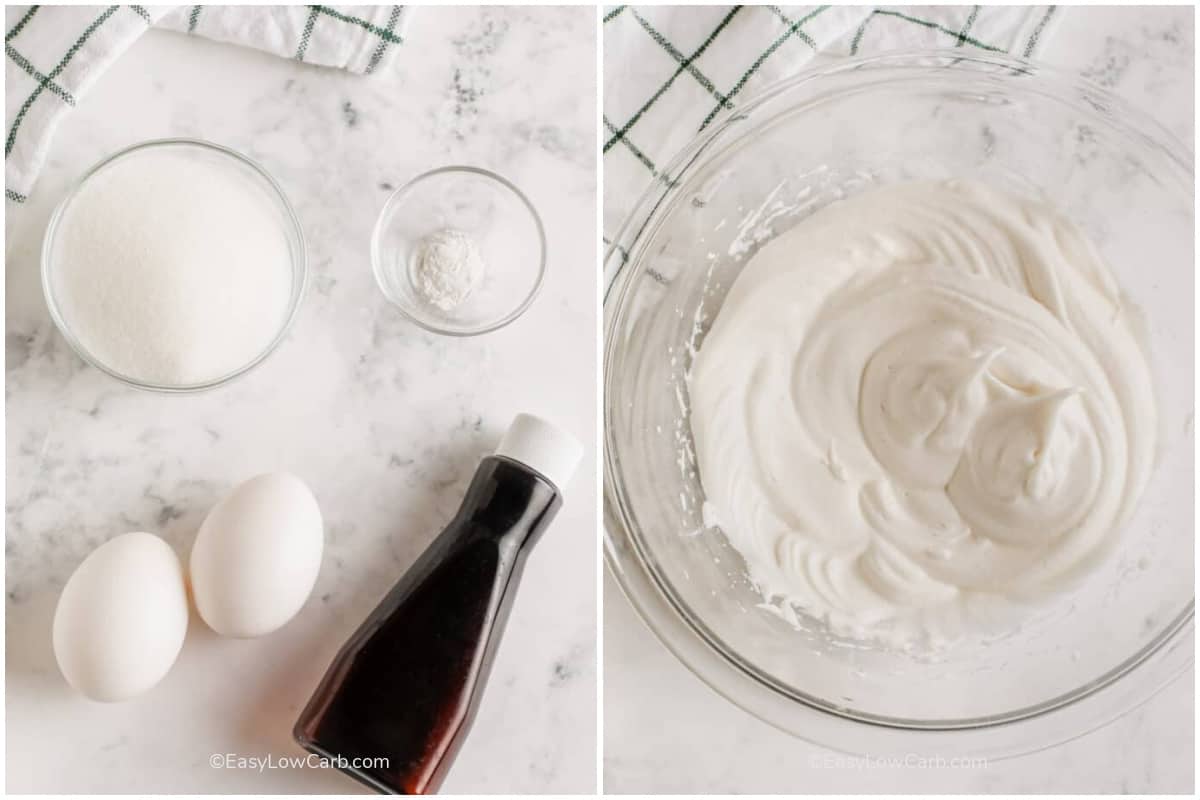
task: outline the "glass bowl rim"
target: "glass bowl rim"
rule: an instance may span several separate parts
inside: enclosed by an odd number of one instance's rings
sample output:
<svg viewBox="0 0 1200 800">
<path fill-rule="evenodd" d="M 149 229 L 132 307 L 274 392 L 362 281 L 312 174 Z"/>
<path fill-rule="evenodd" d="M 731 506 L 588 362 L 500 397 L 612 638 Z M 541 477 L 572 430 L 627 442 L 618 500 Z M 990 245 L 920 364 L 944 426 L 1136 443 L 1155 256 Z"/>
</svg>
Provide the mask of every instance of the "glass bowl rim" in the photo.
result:
<svg viewBox="0 0 1200 800">
<path fill-rule="evenodd" d="M 293 207 L 277 181 L 260 163 L 235 149 L 203 139 L 184 137 L 171 137 L 141 141 L 118 150 L 98 161 L 73 183 L 50 217 L 42 242 L 40 265 L 43 295 L 53 322 L 72 350 L 86 363 L 122 383 L 133 388 L 167 394 L 184 394 L 202 392 L 225 385 L 247 373 L 267 359 L 279 346 L 292 328 L 308 286 L 307 246 L 302 227 Z M 158 147 L 178 147 L 205 150 L 230 158 L 246 166 L 263 179 L 269 192 L 286 214 L 285 232 L 289 224 L 299 252 L 290 255 L 293 282 L 299 281 L 298 287 L 294 284 L 286 315 L 278 331 L 258 355 L 233 371 L 209 380 L 194 384 L 163 384 L 139 380 L 111 368 L 89 352 L 76 337 L 60 312 L 51 281 L 51 252 L 58 226 L 68 207 L 91 178 L 103 169 L 120 158 Z"/>
<path fill-rule="evenodd" d="M 432 333 L 455 337 L 469 337 L 484 334 L 503 328 L 522 316 L 541 292 L 547 271 L 547 243 L 544 225 L 539 213 L 525 193 L 513 182 L 497 172 L 481 167 L 464 164 L 449 164 L 419 173 L 394 190 L 386 200 L 376 219 L 371 238 L 370 252 L 373 274 L 378 287 L 385 298 L 405 319 Z M 533 286 L 519 304 L 502 317 L 486 324 L 470 328 L 454 328 L 442 326 L 419 317 L 411 312 L 403 303 L 397 302 L 387 290 L 383 275 L 381 240 L 397 204 L 426 180 L 448 174 L 465 174 L 484 178 L 499 185 L 513 195 L 527 211 L 534 223 L 538 238 L 539 261 Z"/>
<path fill-rule="evenodd" d="M 604 402 L 603 509 L 605 562 L 610 573 L 644 624 L 692 672 L 725 699 L 784 731 L 845 752 L 910 751 L 918 744 L 937 746 L 940 752 L 987 753 L 1000 758 L 1032 752 L 1082 736 L 1145 703 L 1193 665 L 1195 597 L 1149 643 L 1099 677 L 1067 693 L 1013 713 L 970 719 L 927 722 L 858 714 L 839 709 L 814 697 L 783 689 L 735 653 L 693 616 L 646 552 L 618 477 L 619 454 L 609 424 L 614 408 Z M 849 58 L 811 67 L 771 84 L 740 105 L 730 117 L 693 137 L 659 173 L 676 177 L 669 183 L 652 180 L 620 225 L 605 254 L 603 383 L 605 399 L 614 395 L 610 391 L 617 326 L 624 320 L 625 296 L 640 269 L 650 230 L 674 207 L 691 167 L 713 146 L 735 127 L 752 113 L 781 96 L 827 76 L 872 69 L 908 69 L 914 74 L 980 68 L 1039 79 L 1042 94 L 1059 101 L 1082 98 L 1093 114 L 1170 159 L 1174 168 L 1194 182 L 1192 160 L 1182 143 L 1155 120 L 1117 96 L 1074 73 L 1006 55 L 971 53 L 941 48 Z M 1125 676 L 1153 672 L 1144 684 L 1131 691 Z M 1015 727 L 1024 734 L 1019 745 L 1004 741 Z"/>
</svg>

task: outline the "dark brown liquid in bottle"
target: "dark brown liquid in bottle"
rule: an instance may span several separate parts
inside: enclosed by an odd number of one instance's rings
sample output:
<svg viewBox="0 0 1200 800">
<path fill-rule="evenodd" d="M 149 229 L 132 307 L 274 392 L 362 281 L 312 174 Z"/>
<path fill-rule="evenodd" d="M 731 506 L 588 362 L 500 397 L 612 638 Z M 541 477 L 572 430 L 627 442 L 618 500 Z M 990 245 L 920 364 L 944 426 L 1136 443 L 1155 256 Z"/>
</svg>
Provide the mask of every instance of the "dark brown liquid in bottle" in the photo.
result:
<svg viewBox="0 0 1200 800">
<path fill-rule="evenodd" d="M 527 466 L 493 455 L 481 462 L 459 512 L 339 652 L 295 726 L 294 737 L 308 750 L 337 760 L 338 768 L 380 792 L 415 794 L 436 792 L 471 725 L 528 551 L 562 504 L 554 486 Z"/>
</svg>

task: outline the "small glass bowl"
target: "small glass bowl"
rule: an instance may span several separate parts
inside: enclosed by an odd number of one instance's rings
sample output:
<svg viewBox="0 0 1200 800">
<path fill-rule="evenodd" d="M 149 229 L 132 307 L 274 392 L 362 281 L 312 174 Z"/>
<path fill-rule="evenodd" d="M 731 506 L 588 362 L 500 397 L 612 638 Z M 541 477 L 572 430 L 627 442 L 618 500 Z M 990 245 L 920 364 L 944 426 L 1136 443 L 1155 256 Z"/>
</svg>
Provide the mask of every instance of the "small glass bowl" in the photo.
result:
<svg viewBox="0 0 1200 800">
<path fill-rule="evenodd" d="M 88 170 L 70 190 L 52 214 L 44 236 L 41 259 L 41 274 L 44 294 L 51 318 L 66 341 L 85 362 L 125 384 L 140 389 L 168 393 L 186 393 L 207 390 L 223 385 L 248 372 L 268 357 L 284 339 L 294 321 L 307 284 L 307 266 L 305 242 L 299 220 L 279 185 L 261 165 L 237 151 L 205 140 L 182 138 L 148 140 L 125 148 L 103 159 Z M 54 267 L 54 250 L 59 224 L 80 192 L 92 177 L 121 160 L 137 157 L 152 149 L 161 150 L 166 148 L 187 151 L 198 157 L 220 162 L 235 169 L 274 202 L 277 209 L 280 225 L 286 235 L 291 256 L 292 286 L 286 314 L 278 330 L 261 352 L 244 364 L 226 374 L 196 384 L 163 384 L 145 381 L 123 373 L 104 363 L 82 344 L 63 315 L 55 294 Z"/>
<path fill-rule="evenodd" d="M 488 170 L 469 166 L 446 166 L 421 174 L 396 190 L 383 207 L 372 235 L 371 258 L 376 281 L 384 295 L 411 321 L 432 332 L 454 336 L 470 336 L 494 331 L 514 321 L 528 308 L 541 288 L 546 268 L 546 240 L 541 218 L 525 195 L 510 181 Z M 464 232 L 475 241 L 485 266 L 481 282 L 456 308 L 443 310 L 425 300 L 415 286 L 412 274 L 421 240 L 446 229 Z"/>
</svg>

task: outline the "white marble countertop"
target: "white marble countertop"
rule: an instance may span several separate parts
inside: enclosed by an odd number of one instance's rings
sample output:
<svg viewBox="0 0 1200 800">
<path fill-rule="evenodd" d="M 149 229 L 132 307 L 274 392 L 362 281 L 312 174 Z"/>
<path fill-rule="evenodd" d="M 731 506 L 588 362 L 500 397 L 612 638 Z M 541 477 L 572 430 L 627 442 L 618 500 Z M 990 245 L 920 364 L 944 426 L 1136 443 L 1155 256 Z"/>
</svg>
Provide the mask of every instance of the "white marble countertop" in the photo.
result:
<svg viewBox="0 0 1200 800">
<path fill-rule="evenodd" d="M 290 728 L 336 649 L 451 516 L 477 464 L 517 411 L 539 412 L 574 432 L 589 448 L 556 522 L 532 553 L 477 721 L 443 789 L 450 792 L 590 792 L 595 788 L 596 439 L 596 212 L 595 9 L 424 8 L 415 13 L 393 71 L 365 78 L 171 33 L 150 31 L 100 79 L 58 131 L 49 161 L 29 203 L 7 213 L 7 787 L 10 792 L 245 793 L 357 792 L 359 785 L 334 771 L 213 769 L 212 754 L 299 756 Z M 291 336 L 264 365 L 226 388 L 194 396 L 157 396 L 122 387 L 75 357 L 48 318 L 37 275 L 40 239 L 50 212 L 68 184 L 99 158 L 136 141 L 167 136 L 199 136 L 242 150 L 263 163 L 284 186 L 305 228 L 314 280 Z M 327 553 L 313 597 L 297 618 L 274 635 L 251 641 L 220 640 L 194 616 L 180 660 L 162 684 L 130 704 L 96 705 L 73 695 L 58 673 L 50 646 L 50 624 L 58 592 L 74 567 L 101 541 L 130 529 L 159 532 L 184 556 L 207 508 L 228 488 L 253 474 L 274 469 L 294 470 L 312 486 L 327 520 Z M 429 167 L 469 162 L 498 170 L 523 188 L 543 215 L 549 239 L 549 273 L 543 292 L 525 316 L 506 329 L 475 339 L 440 338 L 405 323 L 373 283 L 368 257 L 369 232 L 389 190 Z"/>
<path fill-rule="evenodd" d="M 780 732 L 724 700 L 681 665 L 640 622 L 610 575 L 604 577 L 604 789 L 611 793 L 1112 793 L 1190 793 L 1194 787 L 1194 675 L 1182 676 L 1143 707 L 1097 732 L 1041 753 L 992 763 L 984 769 L 817 769 L 811 759 L 830 752 Z M 1189 8 L 1092 8 L 1067 8 L 1041 59 L 1059 67 L 1077 70 L 1149 112 L 1185 143 L 1193 143 L 1194 104 L 1193 11 Z"/>
</svg>

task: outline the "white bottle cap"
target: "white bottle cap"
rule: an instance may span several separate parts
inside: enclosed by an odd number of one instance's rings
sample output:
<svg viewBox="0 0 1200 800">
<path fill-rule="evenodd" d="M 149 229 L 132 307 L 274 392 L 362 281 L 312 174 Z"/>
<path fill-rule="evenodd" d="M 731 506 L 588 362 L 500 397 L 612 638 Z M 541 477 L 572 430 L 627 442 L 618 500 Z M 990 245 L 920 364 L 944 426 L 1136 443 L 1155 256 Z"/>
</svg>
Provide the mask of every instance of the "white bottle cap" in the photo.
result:
<svg viewBox="0 0 1200 800">
<path fill-rule="evenodd" d="M 528 466 L 549 480 L 560 492 L 572 476 L 582 456 L 582 447 L 575 437 L 539 417 L 523 413 L 517 415 L 502 438 L 495 455 L 506 457 Z"/>
</svg>

